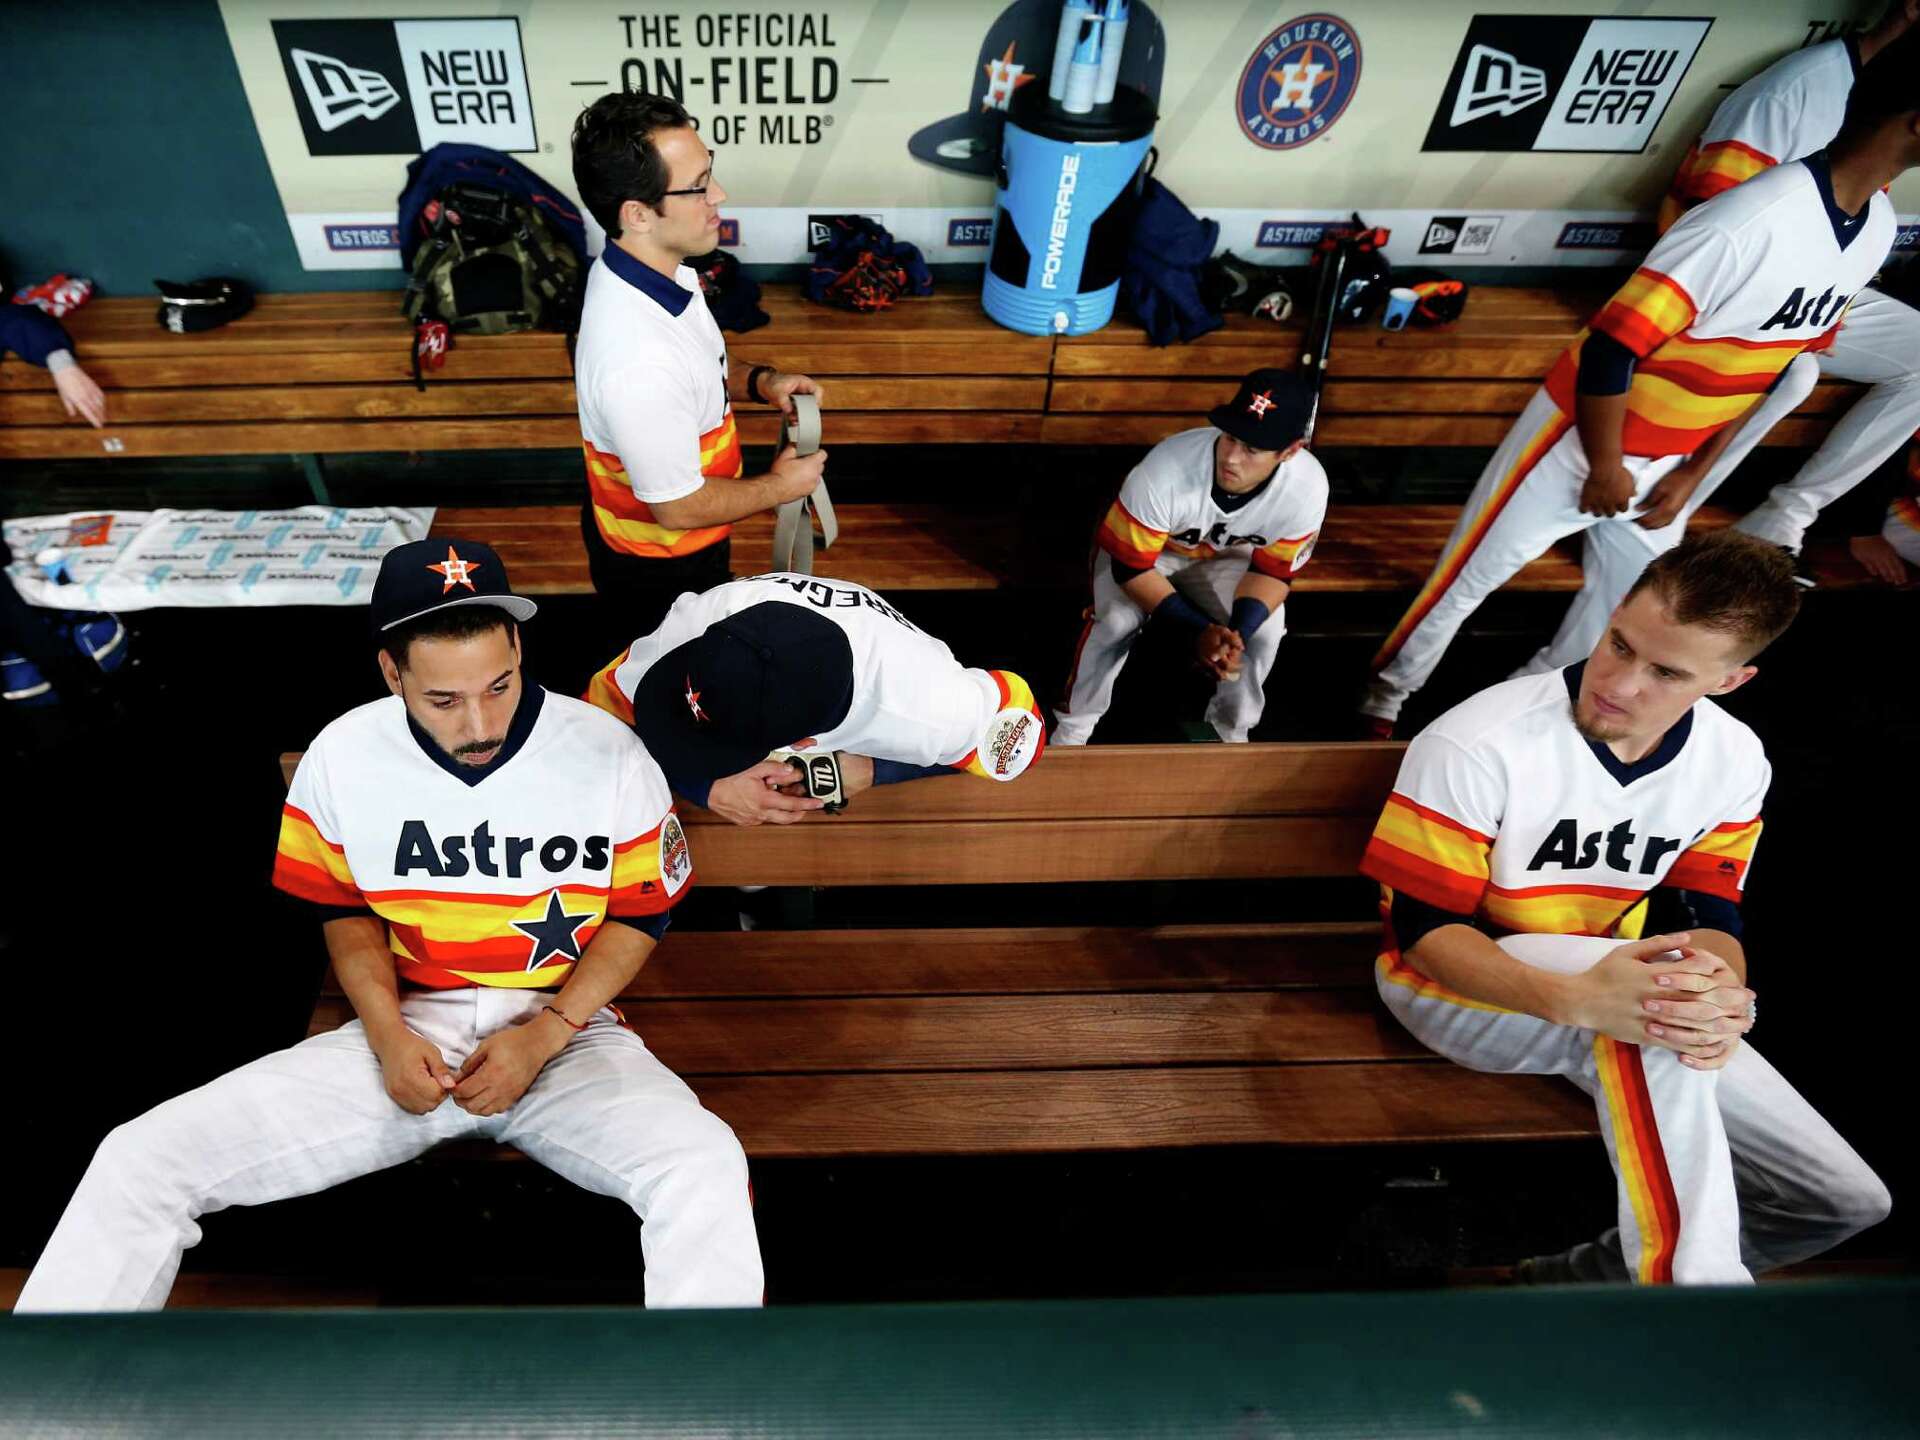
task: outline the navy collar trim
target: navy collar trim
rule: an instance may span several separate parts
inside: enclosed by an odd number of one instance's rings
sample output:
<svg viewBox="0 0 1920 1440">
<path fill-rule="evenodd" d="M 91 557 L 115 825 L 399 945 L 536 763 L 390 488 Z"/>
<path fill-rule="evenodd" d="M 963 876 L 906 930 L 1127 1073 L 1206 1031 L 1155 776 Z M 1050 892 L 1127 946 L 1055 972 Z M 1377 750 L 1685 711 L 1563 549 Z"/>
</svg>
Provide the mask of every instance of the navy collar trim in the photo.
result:
<svg viewBox="0 0 1920 1440">
<path fill-rule="evenodd" d="M 1801 162 L 1812 176 L 1839 248 L 1844 252 L 1863 231 L 1863 222 L 1871 206 L 1871 200 L 1858 214 L 1850 215 L 1838 206 L 1834 196 L 1828 152 L 1823 150 L 1804 158 Z"/>
<path fill-rule="evenodd" d="M 1857 82 L 1862 69 L 1862 63 L 1857 34 L 1849 34 L 1842 39 L 1851 65 L 1851 78 Z"/>
<path fill-rule="evenodd" d="M 1670 728 L 1654 751 L 1639 761 L 1631 763 L 1623 762 L 1604 743 L 1585 741 L 1595 758 L 1617 783 L 1624 787 L 1658 771 L 1678 757 L 1690 736 L 1694 710 L 1690 709 Z M 1566 668 L 1562 673 L 1570 703 L 1577 707 L 1585 660 Z"/>
<path fill-rule="evenodd" d="M 531 733 L 542 709 L 545 693 L 542 687 L 523 680 L 522 696 L 500 752 L 484 766 L 475 767 L 463 764 L 446 753 L 414 719 L 411 712 L 407 712 L 407 722 L 410 733 L 424 754 L 440 768 L 471 788 L 501 769 L 523 748 Z"/>
<path fill-rule="evenodd" d="M 673 279 L 663 275 L 633 257 L 609 239 L 602 252 L 601 260 L 613 274 L 648 296 L 674 317 L 681 316 L 693 296 Z"/>
</svg>

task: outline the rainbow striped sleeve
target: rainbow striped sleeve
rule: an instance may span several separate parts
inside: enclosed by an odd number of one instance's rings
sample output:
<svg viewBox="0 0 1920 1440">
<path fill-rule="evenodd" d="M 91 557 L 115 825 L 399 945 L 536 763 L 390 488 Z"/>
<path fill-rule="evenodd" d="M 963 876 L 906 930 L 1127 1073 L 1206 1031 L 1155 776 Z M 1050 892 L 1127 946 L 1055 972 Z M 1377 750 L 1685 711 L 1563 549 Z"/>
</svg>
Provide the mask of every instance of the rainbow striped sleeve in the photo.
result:
<svg viewBox="0 0 1920 1440">
<path fill-rule="evenodd" d="M 1724 140 L 1702 146 L 1697 142 L 1689 148 L 1662 203 L 1658 228 L 1662 234 L 1694 205 L 1718 195 L 1778 163 L 1776 158 L 1755 147 L 1736 140 Z"/>
<path fill-rule="evenodd" d="M 1910 495 L 1897 498 L 1890 504 L 1882 534 L 1905 532 L 1920 533 L 1920 502 L 1915 496 Z"/>
<path fill-rule="evenodd" d="M 633 725 L 633 704 L 616 682 L 617 671 L 629 658 L 631 651 L 630 647 L 593 675 L 581 699 L 613 715 L 624 724 Z"/>
<path fill-rule="evenodd" d="M 671 909 L 685 891 L 693 873 L 691 854 L 684 828 L 672 810 L 658 824 L 646 832 L 614 847 L 607 914 L 613 918 L 656 915 Z"/>
<path fill-rule="evenodd" d="M 1762 829 L 1762 819 L 1757 813 L 1751 820 L 1726 822 L 1712 829 L 1676 858 L 1662 883 L 1672 887 L 1698 891 L 1735 903 L 1741 900 L 1747 872 Z"/>
<path fill-rule="evenodd" d="M 1277 580 L 1291 582 L 1298 570 L 1304 567 L 1311 554 L 1317 532 L 1311 531 L 1301 536 L 1281 539 L 1253 552 L 1250 566 L 1257 572 Z"/>
<path fill-rule="evenodd" d="M 1698 308 L 1686 289 L 1663 273 L 1643 266 L 1629 279 L 1592 321 L 1590 329 L 1608 334 L 1642 359 L 1649 357 L 1668 340 L 1686 330 L 1698 314 Z"/>
<path fill-rule="evenodd" d="M 326 838 L 310 814 L 290 802 L 284 805 L 272 882 L 276 888 L 311 902 L 330 907 L 365 908 L 368 904 L 353 876 L 342 846 Z"/>
<path fill-rule="evenodd" d="M 1390 797 L 1361 860 L 1361 872 L 1385 885 L 1435 907 L 1467 916 L 1479 910 L 1490 875 L 1489 858 L 1493 838 L 1396 790 Z"/>
<path fill-rule="evenodd" d="M 1167 539 L 1168 531 L 1155 529 L 1139 520 L 1116 497 L 1096 536 L 1096 543 L 1109 554 L 1131 568 L 1143 570 L 1153 566 Z"/>
</svg>

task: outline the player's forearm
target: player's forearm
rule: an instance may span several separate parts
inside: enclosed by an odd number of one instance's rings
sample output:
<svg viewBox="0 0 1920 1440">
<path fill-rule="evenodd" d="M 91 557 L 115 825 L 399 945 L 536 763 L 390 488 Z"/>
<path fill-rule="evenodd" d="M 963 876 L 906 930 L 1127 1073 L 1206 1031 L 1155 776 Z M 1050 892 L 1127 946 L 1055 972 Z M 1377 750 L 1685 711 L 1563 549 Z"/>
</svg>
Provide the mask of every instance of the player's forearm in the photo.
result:
<svg viewBox="0 0 1920 1440">
<path fill-rule="evenodd" d="M 1576 426 L 1590 470 L 1620 465 L 1623 453 L 1623 435 L 1627 409 L 1627 393 L 1614 395 L 1576 394 Z"/>
<path fill-rule="evenodd" d="M 1175 593 L 1175 588 L 1167 578 L 1156 570 L 1148 569 L 1125 582 L 1122 587 L 1125 594 L 1145 613 L 1150 616 L 1161 603 Z"/>
<path fill-rule="evenodd" d="M 748 383 L 753 371 L 761 368 L 774 369 L 768 362 L 738 359 L 729 354 L 728 361 L 728 378 L 727 385 L 729 397 L 736 402 L 752 402 L 753 398 L 748 391 Z M 764 403 L 764 388 L 761 402 L 754 403 Z"/>
<path fill-rule="evenodd" d="M 397 973 L 391 949 L 388 945 L 384 923 L 371 916 L 352 916 L 329 921 L 322 927 L 335 977 L 361 1021 L 372 1047 L 378 1052 L 390 1036 L 405 1028 L 399 1005 Z"/>
<path fill-rule="evenodd" d="M 618 997 L 640 972 L 656 945 L 653 937 L 619 921 L 608 921 L 601 926 L 552 1004 L 574 1025 L 584 1024 L 589 1017 Z"/>
<path fill-rule="evenodd" d="M 1471 1000 L 1562 1024 L 1566 1021 L 1566 976 L 1524 964 L 1507 953 L 1486 935 L 1466 924 L 1450 924 L 1430 931 L 1406 952 L 1406 959 L 1424 974 L 1446 988 Z"/>
<path fill-rule="evenodd" d="M 699 490 L 675 500 L 650 504 L 656 521 L 671 529 L 689 530 L 734 522 L 776 507 L 783 499 L 771 474 L 740 479 L 709 477 Z"/>
</svg>

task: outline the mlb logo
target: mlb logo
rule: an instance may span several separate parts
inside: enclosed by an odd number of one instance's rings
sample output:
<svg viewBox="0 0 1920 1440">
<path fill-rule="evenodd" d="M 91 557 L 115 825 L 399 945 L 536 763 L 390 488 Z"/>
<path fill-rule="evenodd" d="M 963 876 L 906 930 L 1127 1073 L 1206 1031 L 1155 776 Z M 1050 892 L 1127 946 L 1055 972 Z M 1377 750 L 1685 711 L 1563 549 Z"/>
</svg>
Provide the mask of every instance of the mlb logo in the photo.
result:
<svg viewBox="0 0 1920 1440">
<path fill-rule="evenodd" d="M 723 247 L 733 248 L 740 245 L 740 222 L 736 219 L 722 218 L 719 223 L 718 244 Z"/>
<path fill-rule="evenodd" d="M 947 244 L 951 247 L 985 247 L 990 243 L 993 223 L 991 219 L 980 218 L 950 219 L 948 226 Z"/>
</svg>

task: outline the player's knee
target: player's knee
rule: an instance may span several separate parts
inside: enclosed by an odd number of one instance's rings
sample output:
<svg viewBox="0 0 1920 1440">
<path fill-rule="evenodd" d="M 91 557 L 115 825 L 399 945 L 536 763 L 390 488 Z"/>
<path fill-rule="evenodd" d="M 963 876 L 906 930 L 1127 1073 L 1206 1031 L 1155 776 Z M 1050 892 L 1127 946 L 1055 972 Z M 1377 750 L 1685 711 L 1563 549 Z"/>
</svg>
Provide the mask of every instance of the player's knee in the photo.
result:
<svg viewBox="0 0 1920 1440">
<path fill-rule="evenodd" d="M 151 1112 L 117 1126 L 100 1141 L 86 1177 L 87 1184 L 103 1186 L 144 1206 L 168 1205 L 184 1193 L 177 1179 L 177 1157 L 169 1158 L 164 1127 Z"/>
<path fill-rule="evenodd" d="M 1886 1185 L 1871 1169 L 1862 1163 L 1836 1176 L 1829 1194 L 1836 1226 L 1844 1228 L 1847 1234 L 1855 1234 L 1874 1227 L 1888 1218 L 1892 1209 L 1892 1196 Z"/>
<path fill-rule="evenodd" d="M 748 1167 L 744 1152 L 730 1125 L 708 1110 L 699 1109 L 676 1122 L 674 1144 L 665 1170 L 676 1190 L 694 1190 L 717 1198 L 747 1193 Z"/>
</svg>

